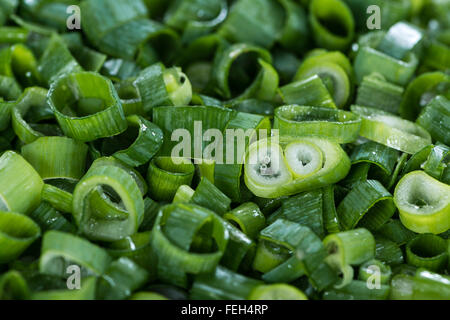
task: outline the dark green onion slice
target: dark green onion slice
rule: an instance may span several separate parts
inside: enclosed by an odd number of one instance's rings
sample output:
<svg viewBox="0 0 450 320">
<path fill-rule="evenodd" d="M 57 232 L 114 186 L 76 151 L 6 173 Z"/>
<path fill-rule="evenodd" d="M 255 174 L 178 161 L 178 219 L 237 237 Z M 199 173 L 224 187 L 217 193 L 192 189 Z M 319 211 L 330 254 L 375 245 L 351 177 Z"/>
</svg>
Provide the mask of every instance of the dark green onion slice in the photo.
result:
<svg viewBox="0 0 450 320">
<path fill-rule="evenodd" d="M 415 153 L 431 143 L 431 138 L 429 133 L 420 126 L 396 116 L 390 113 L 376 109 L 353 105 L 350 110 L 362 117 L 362 123 L 360 135 L 368 139 L 382 144 L 394 149 L 411 154 Z"/>
<path fill-rule="evenodd" d="M 20 272 L 12 270 L 5 273 L 0 276 L 0 300 L 24 300 L 29 299 L 30 291 L 28 286 L 26 280 Z"/>
<path fill-rule="evenodd" d="M 377 231 L 377 235 L 379 235 L 394 242 L 398 245 L 403 245 L 416 236 L 416 234 L 408 229 L 402 224 L 400 220 L 396 219 L 392 219 L 385 224 L 379 229 Z"/>
<path fill-rule="evenodd" d="M 230 46 L 223 50 L 218 51 L 216 55 L 212 72 L 216 92 L 226 99 L 236 98 L 241 99 L 253 98 L 264 100 L 272 100 L 278 87 L 279 80 L 277 72 L 271 65 L 272 61 L 270 53 L 266 50 L 260 47 L 243 43 L 239 43 Z M 257 76 L 247 74 L 253 71 Z"/>
<path fill-rule="evenodd" d="M 411 240 L 410 240 L 406 246 L 406 259 L 408 264 L 418 267 L 422 267 L 432 271 L 438 272 L 443 270 L 447 266 L 448 260 L 448 241 L 438 236 L 430 234 L 422 234 Z"/>
<path fill-rule="evenodd" d="M 286 17 L 286 21 L 282 32 L 279 41 L 282 46 L 287 49 L 298 53 L 302 53 L 307 47 L 310 41 L 309 30 L 309 26 L 306 12 L 303 7 L 298 4 L 294 1 L 290 0 L 281 0 L 280 3 L 283 7 L 285 11 Z"/>
<path fill-rule="evenodd" d="M 375 258 L 387 264 L 392 266 L 399 265 L 404 263 L 404 258 L 402 249 L 400 248 L 398 244 L 390 240 L 384 238 L 377 235 L 376 239 L 376 253 Z"/>
<path fill-rule="evenodd" d="M 59 130 L 56 129 L 50 130 L 54 132 L 45 132 L 44 127 L 40 127 L 35 123 L 29 123 L 26 119 L 36 113 L 46 113 L 51 112 L 47 103 L 47 90 L 39 87 L 28 87 L 18 99 L 11 112 L 13 130 L 22 142 L 26 143 L 30 143 L 43 136 L 49 133 L 54 133 L 50 135 L 59 135 Z M 53 116 L 49 117 L 53 119 Z"/>
<path fill-rule="evenodd" d="M 312 0 L 309 7 L 310 11 L 309 19 L 316 44 L 321 47 L 331 50 L 346 50 L 353 39 L 355 30 L 355 24 L 353 16 L 349 8 L 344 2 L 335 0 Z"/>
<path fill-rule="evenodd" d="M 187 287 L 187 274 L 193 274 L 210 273 L 216 268 L 226 248 L 229 239 L 229 235 L 228 231 L 220 218 L 211 211 L 193 204 L 173 204 L 162 208 L 159 213 L 152 232 L 152 248 L 158 258 L 158 276 L 162 281 L 174 284 L 183 287 Z"/>
<path fill-rule="evenodd" d="M 33 142 L 22 147 L 22 155 L 35 169 L 40 175 L 42 179 L 63 179 L 78 180 L 83 176 L 85 168 L 88 147 L 81 142 L 65 137 L 41 137 Z"/>
<path fill-rule="evenodd" d="M 183 185 L 190 185 L 192 181 L 195 172 L 195 168 L 191 161 L 188 159 L 165 157 L 159 157 L 152 160 L 148 168 L 147 179 L 149 186 L 149 195 L 154 199 L 158 201 L 164 201 L 171 202 L 173 199 L 179 187 Z"/>
<path fill-rule="evenodd" d="M 71 73 L 60 78 L 52 84 L 48 94 L 48 100 L 51 107 L 61 128 L 66 135 L 80 141 L 92 141 L 100 138 L 114 136 L 124 131 L 127 127 L 127 123 L 120 100 L 114 87 L 111 81 L 96 73 L 84 72 L 78 73 Z"/>
<path fill-rule="evenodd" d="M 445 44 L 435 40 L 432 40 L 426 47 L 423 61 L 424 65 L 430 67 L 434 70 L 439 70 L 443 71 L 447 70 L 450 66 L 450 48 L 448 44 Z"/>
<path fill-rule="evenodd" d="M 279 129 L 281 135 L 294 137 L 313 136 L 322 137 L 338 143 L 349 143 L 355 141 L 358 137 L 361 124 L 361 119 L 353 114 L 345 111 L 326 108 L 293 106 L 284 106 L 276 109 L 275 116 L 274 129 Z"/>
<path fill-rule="evenodd" d="M 255 115 L 247 113 L 239 112 L 234 119 L 230 120 L 226 126 L 224 139 L 224 155 L 222 160 L 217 148 L 214 155 L 210 156 L 218 161 L 214 166 L 214 176 L 212 182 L 235 202 L 241 202 L 246 201 L 248 197 L 245 192 L 245 186 L 242 185 L 242 171 L 245 154 L 249 144 L 257 138 L 264 135 L 268 136 L 271 125 L 269 119 L 261 115 Z"/>
<path fill-rule="evenodd" d="M 39 64 L 38 70 L 43 79 L 47 84 L 51 83 L 59 77 L 65 74 L 75 72 L 79 72 L 83 70 L 81 67 L 72 55 L 64 42 L 60 36 L 54 34 L 51 38 L 45 51 L 40 59 Z"/>
<path fill-rule="evenodd" d="M 449 76 L 441 72 L 430 72 L 420 75 L 409 83 L 402 102 L 400 106 L 400 115 L 405 119 L 413 121 L 417 118 L 421 111 L 436 95 L 440 94 L 442 90 L 447 90 L 450 86 L 450 80 Z"/>
<path fill-rule="evenodd" d="M 449 166 L 450 158 L 450 148 L 444 145 L 438 145 L 433 147 L 427 159 L 422 166 L 425 172 L 429 175 L 436 179 L 444 182 L 445 184 L 444 178 L 444 174 Z"/>
<path fill-rule="evenodd" d="M 370 141 L 365 143 L 358 145 L 353 151 L 351 155 L 352 164 L 365 163 L 369 163 L 377 166 L 384 171 L 387 176 L 391 176 L 395 168 L 396 161 L 399 156 L 399 152 L 394 149 L 385 146 L 381 144 L 374 142 Z"/>
<path fill-rule="evenodd" d="M 32 212 L 29 216 L 34 221 L 38 224 L 43 232 L 50 230 L 54 230 L 66 232 L 73 233 L 76 229 L 64 216 L 53 208 L 48 202 L 42 201 L 38 208 Z"/>
<path fill-rule="evenodd" d="M 52 207 L 62 212 L 68 213 L 72 213 L 72 206 L 73 198 L 72 194 L 58 187 L 48 184 L 44 184 L 42 191 L 41 197 L 43 201 L 50 203 Z"/>
<path fill-rule="evenodd" d="M 337 214 L 335 199 L 335 186 L 328 186 L 323 189 L 323 195 L 322 193 L 323 201 L 323 221 L 325 229 L 329 234 L 336 233 L 341 231 L 341 229 Z"/>
<path fill-rule="evenodd" d="M 105 0 L 91 0 L 82 3 L 81 10 L 84 14 L 81 20 L 83 30 L 91 42 L 103 52 L 115 57 L 131 60 L 138 54 L 139 49 L 145 46 L 149 46 L 165 59 L 170 58 L 178 44 L 178 36 L 174 31 L 158 22 L 148 19 L 148 11 L 143 1 L 125 0 L 120 0 L 112 2 Z M 102 11 L 104 14 L 97 14 Z"/>
<path fill-rule="evenodd" d="M 321 79 L 318 75 L 313 75 L 311 77 L 288 84 L 284 86 L 279 89 L 279 93 L 283 101 L 287 104 L 294 104 L 308 106 L 307 105 L 333 108 L 337 108 L 327 88 Z"/>
<path fill-rule="evenodd" d="M 396 114 L 398 113 L 403 96 L 404 89 L 400 86 L 385 81 L 383 77 L 378 75 L 372 75 L 364 77 L 358 90 L 356 104 L 361 106 L 372 107 Z"/>
<path fill-rule="evenodd" d="M 16 259 L 38 238 L 40 237 L 41 233 L 39 226 L 31 219 L 24 215 L 12 212 L 0 211 L 0 245 L 2 249 L 0 253 L 0 264 L 7 263 Z"/>
<path fill-rule="evenodd" d="M 380 73 L 388 81 L 392 83 L 404 86 L 410 81 L 414 74 L 418 65 L 419 60 L 414 53 L 408 53 L 403 60 L 399 60 L 367 46 L 360 48 L 355 59 L 354 66 L 356 77 L 359 84 L 364 77 L 374 73 Z"/>
<path fill-rule="evenodd" d="M 450 227 L 450 186 L 438 181 L 421 171 L 413 171 L 402 178 L 396 187 L 394 195 L 394 200 L 399 211 L 401 222 L 409 229 L 418 233 L 430 233 L 439 234 L 447 231 Z"/>
<path fill-rule="evenodd" d="M 82 275 L 94 275 L 98 276 L 104 273 L 107 269 L 112 259 L 105 250 L 97 246 L 82 238 L 66 233 L 58 231 L 49 231 L 44 234 L 43 238 L 41 254 L 39 262 L 39 271 L 44 274 L 58 276 L 63 278 L 67 276 L 66 269 L 69 266 L 74 264 L 79 266 L 82 271 Z"/>
<path fill-rule="evenodd" d="M 279 34 L 283 31 L 285 14 L 282 6 L 275 1 L 267 0 L 242 0 L 235 3 L 231 8 L 228 17 L 219 30 L 219 34 L 231 42 L 242 43 L 250 43 L 268 48 L 274 44 Z"/>
<path fill-rule="evenodd" d="M 166 69 L 162 63 L 157 63 L 141 71 L 134 84 L 138 89 L 139 94 L 142 101 L 144 111 L 149 112 L 153 107 L 162 106 L 184 106 L 189 104 L 192 98 L 192 89 L 190 81 L 180 68 L 174 68 Z"/>
<path fill-rule="evenodd" d="M 251 264 L 255 255 L 255 242 L 251 239 L 238 228 L 224 220 L 224 223 L 229 233 L 229 242 L 220 262 L 220 266 L 221 265 L 233 271 L 247 272 L 251 268 Z"/>
<path fill-rule="evenodd" d="M 282 202 L 282 207 L 281 218 L 289 220 L 311 228 L 319 237 L 323 238 L 324 234 L 323 209 L 323 194 L 322 190 L 316 190 L 307 192 L 296 195 Z"/>
<path fill-rule="evenodd" d="M 43 185 L 42 179 L 32 166 L 20 155 L 12 151 L 6 151 L 0 158 L 0 181 L 2 182 L 0 185 L 0 194 L 1 198 L 0 207 L 1 210 L 28 214 L 34 210 L 39 205 L 41 197 L 41 192 Z"/>
<path fill-rule="evenodd" d="M 127 117 L 128 129 L 120 135 L 106 140 L 104 142 L 102 147 L 108 151 L 103 153 L 110 154 L 124 163 L 130 166 L 135 167 L 145 164 L 155 156 L 161 148 L 163 141 L 163 134 L 160 128 L 141 116 L 134 115 Z"/>
<path fill-rule="evenodd" d="M 238 226 L 246 235 L 252 239 L 255 239 L 259 233 L 261 229 L 265 228 L 265 218 L 259 209 L 257 205 L 251 202 L 248 202 L 241 205 L 229 212 L 222 217 L 227 220 L 231 223 Z"/>
<path fill-rule="evenodd" d="M 444 96 L 437 96 L 428 104 L 422 112 L 417 120 L 417 123 L 427 130 L 431 135 L 434 140 L 440 141 L 446 144 L 446 145 L 450 145 L 450 100 L 445 98 Z"/>
<path fill-rule="evenodd" d="M 376 230 L 379 228 L 392 217 L 396 209 L 392 195 L 385 189 L 381 183 L 375 180 L 360 181 L 355 186 L 338 206 L 337 210 L 338 216 L 342 226 L 347 230 L 355 228 L 356 226 L 368 228 L 370 230 Z"/>
<path fill-rule="evenodd" d="M 209 209 L 221 216 L 230 210 L 231 199 L 229 198 L 222 192 L 212 183 L 206 178 L 202 178 L 196 189 L 192 197 L 191 201 L 196 204 Z"/>
</svg>

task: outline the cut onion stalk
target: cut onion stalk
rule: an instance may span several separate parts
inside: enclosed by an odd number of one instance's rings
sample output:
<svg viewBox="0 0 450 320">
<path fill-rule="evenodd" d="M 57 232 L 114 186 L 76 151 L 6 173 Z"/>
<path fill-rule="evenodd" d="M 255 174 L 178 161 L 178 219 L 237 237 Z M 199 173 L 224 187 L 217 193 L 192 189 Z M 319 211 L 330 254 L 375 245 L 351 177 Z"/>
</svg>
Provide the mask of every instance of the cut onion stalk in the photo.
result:
<svg viewBox="0 0 450 320">
<path fill-rule="evenodd" d="M 288 145 L 285 150 L 286 161 L 289 169 L 296 178 L 304 178 L 312 175 L 319 171 L 323 166 L 323 155 L 321 150 L 316 146 L 312 144 L 305 142 L 296 142 Z"/>
</svg>

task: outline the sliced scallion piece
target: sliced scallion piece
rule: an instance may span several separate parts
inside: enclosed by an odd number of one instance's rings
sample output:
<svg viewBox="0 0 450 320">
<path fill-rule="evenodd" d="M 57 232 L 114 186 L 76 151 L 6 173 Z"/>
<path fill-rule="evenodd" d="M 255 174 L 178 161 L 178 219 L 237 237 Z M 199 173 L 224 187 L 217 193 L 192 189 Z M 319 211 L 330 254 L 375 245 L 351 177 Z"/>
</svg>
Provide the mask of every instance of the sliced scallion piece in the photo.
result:
<svg viewBox="0 0 450 320">
<path fill-rule="evenodd" d="M 394 194 L 394 200 L 399 211 L 400 215 L 400 219 L 407 228 L 418 233 L 431 233 L 438 234 L 447 231 L 450 227 L 450 186 L 438 181 L 421 171 L 413 171 L 402 178 L 397 185 Z"/>
<path fill-rule="evenodd" d="M 362 123 L 360 135 L 370 140 L 380 143 L 397 150 L 411 154 L 415 153 L 432 142 L 430 135 L 425 129 L 420 126 L 396 116 L 390 113 L 372 108 L 353 105 L 350 110 L 362 117 Z"/>
<path fill-rule="evenodd" d="M 448 241 L 438 236 L 430 234 L 422 234 L 411 240 L 410 240 L 406 246 L 406 259 L 409 264 L 418 267 L 422 267 L 432 271 L 438 272 L 443 270 L 447 266 L 448 258 Z"/>
</svg>

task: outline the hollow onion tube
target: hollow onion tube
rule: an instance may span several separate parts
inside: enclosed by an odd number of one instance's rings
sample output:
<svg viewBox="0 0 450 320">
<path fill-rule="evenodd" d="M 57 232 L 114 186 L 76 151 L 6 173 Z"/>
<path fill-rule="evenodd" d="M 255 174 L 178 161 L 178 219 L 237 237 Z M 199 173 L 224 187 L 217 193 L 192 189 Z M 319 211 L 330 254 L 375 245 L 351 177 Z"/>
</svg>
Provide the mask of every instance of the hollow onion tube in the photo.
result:
<svg viewBox="0 0 450 320">
<path fill-rule="evenodd" d="M 84 174 L 86 158 L 88 149 L 86 145 L 78 141 L 64 137 L 41 137 L 33 142 L 22 147 L 22 155 L 35 169 L 40 175 L 42 179 L 60 179 L 79 180 Z"/>
<path fill-rule="evenodd" d="M 314 75 L 318 75 L 326 85 L 328 90 L 332 96 L 335 103 L 339 108 L 343 108 L 348 101 L 352 93 L 353 89 L 354 76 L 352 67 L 347 57 L 341 53 L 336 51 L 328 52 L 316 53 L 313 51 L 300 66 L 294 78 L 294 81 L 308 78 Z"/>
<path fill-rule="evenodd" d="M 284 24 L 284 15 L 283 8 L 279 3 L 268 0 L 243 0 L 238 2 L 231 8 L 227 19 L 221 26 L 218 33 L 226 39 L 234 43 L 250 43 L 267 48 L 271 47 L 277 39 L 277 35 L 282 31 Z"/>
<path fill-rule="evenodd" d="M 58 34 L 53 34 L 47 46 L 45 51 L 41 57 L 39 63 L 38 69 L 39 73 L 45 82 L 49 84 L 61 75 L 74 72 L 79 72 L 83 70 L 76 60 L 71 54 L 69 50 L 64 42 Z"/>
<path fill-rule="evenodd" d="M 157 63 L 148 67 L 140 72 L 134 83 L 138 90 L 142 103 L 144 112 L 149 112 L 153 107 L 160 106 L 184 106 L 189 104 L 192 98 L 192 86 L 187 76 L 182 72 L 180 68 L 173 67 L 175 68 L 166 69 L 162 63 Z"/>
<path fill-rule="evenodd" d="M 41 197 L 41 192 L 43 185 L 42 179 L 32 166 L 20 155 L 12 151 L 6 151 L 0 158 L 0 194 L 1 198 L 0 207 L 1 210 L 28 214 L 34 210 L 39 205 Z"/>
<path fill-rule="evenodd" d="M 431 271 L 438 272 L 443 270 L 447 266 L 448 260 L 448 241 L 438 236 L 430 234 L 421 234 L 408 242 L 406 246 L 406 259 L 408 264 L 418 267 L 426 268 Z"/>
<path fill-rule="evenodd" d="M 338 143 L 349 143 L 355 141 L 358 137 L 361 124 L 361 119 L 357 116 L 349 112 L 327 108 L 294 106 L 283 106 L 275 109 L 274 129 L 278 129 L 281 135 L 294 137 L 313 136 L 325 138 Z"/>
<path fill-rule="evenodd" d="M 353 39 L 355 30 L 355 25 L 353 16 L 350 10 L 344 2 L 335 0 L 312 0 L 310 4 L 310 13 L 309 18 L 313 36 L 317 45 L 330 50 L 346 50 Z"/>
<path fill-rule="evenodd" d="M 439 234 L 447 231 L 450 227 L 450 186 L 440 182 L 421 171 L 414 171 L 404 176 L 399 182 L 396 187 L 394 195 L 394 200 L 400 215 L 400 219 L 405 227 L 417 233 L 428 233 Z"/>
<path fill-rule="evenodd" d="M 450 145 L 450 100 L 445 98 L 444 96 L 437 96 L 427 105 L 418 118 L 416 122 L 428 131 L 431 135 L 434 140 L 440 141 L 446 144 L 446 145 Z"/>
<path fill-rule="evenodd" d="M 30 123 L 24 119 L 34 113 L 42 113 L 47 114 L 50 110 L 46 101 L 47 93 L 47 89 L 36 87 L 28 87 L 18 99 L 11 111 L 11 120 L 14 131 L 21 141 L 25 143 L 30 143 L 50 132 L 46 132 L 45 127 L 39 127 L 37 123 Z M 58 131 L 56 128 L 54 131 L 53 135 L 57 135 Z M 53 119 L 53 116 L 49 117 Z"/>
<path fill-rule="evenodd" d="M 270 285 L 262 285 L 255 287 L 249 295 L 248 300 L 308 300 L 307 296 L 301 291 L 295 287 L 287 284 L 274 284 Z"/>
<path fill-rule="evenodd" d="M 228 99 L 234 98 L 239 100 L 250 98 L 254 98 L 262 100 L 272 100 L 278 88 L 279 80 L 278 74 L 271 64 L 272 60 L 270 53 L 263 48 L 248 44 L 243 43 L 239 43 L 230 46 L 222 50 L 217 51 L 212 71 L 215 91 L 220 94 L 223 98 Z M 252 80 L 246 73 L 246 68 L 253 68 L 259 69 L 256 77 Z"/>
<path fill-rule="evenodd" d="M 127 117 L 128 129 L 120 135 L 108 139 L 103 142 L 103 149 L 107 150 L 106 154 L 110 154 L 124 163 L 133 167 L 137 167 L 146 163 L 156 155 L 160 149 L 163 143 L 163 134 L 160 128 L 151 122 L 141 116 L 135 115 Z"/>
<path fill-rule="evenodd" d="M 339 145 L 335 143 L 321 138 L 306 137 L 299 139 L 286 138 L 281 144 L 285 146 L 285 150 L 275 142 L 267 140 L 261 140 L 252 144 L 249 148 L 247 152 L 245 168 L 245 182 L 248 188 L 258 197 L 273 198 L 294 194 L 330 185 L 340 180 L 346 176 L 350 169 L 350 161 L 345 153 Z M 317 153 L 320 151 L 323 155 L 327 155 L 323 159 L 322 167 L 320 167 L 320 162 L 314 161 L 311 166 L 303 170 L 305 166 L 310 163 L 312 159 L 303 158 L 305 150 Z M 304 178 L 294 178 L 289 168 L 296 170 L 301 168 L 303 176 L 308 175 Z M 293 152 L 293 156 L 287 155 L 286 151 Z M 305 149 L 305 145 L 314 147 Z M 320 157 L 315 157 L 315 159 L 320 159 Z M 313 174 L 307 174 L 315 171 Z M 294 157 L 297 153 L 298 157 Z M 289 149 L 286 147 L 290 145 Z"/>
<path fill-rule="evenodd" d="M 160 210 L 153 229 L 151 242 L 153 250 L 158 258 L 158 276 L 162 281 L 183 287 L 187 287 L 187 274 L 191 274 L 210 273 L 216 268 L 226 248 L 229 238 L 229 234 L 221 219 L 210 210 L 191 204 L 172 204 L 164 207 Z"/>
<path fill-rule="evenodd" d="M 105 250 L 97 246 L 82 238 L 66 233 L 58 231 L 48 231 L 43 235 L 42 248 L 39 263 L 39 271 L 44 274 L 62 277 L 67 277 L 66 268 L 74 263 L 82 269 L 82 275 L 94 275 L 98 276 L 104 273 L 112 260 Z"/>
<path fill-rule="evenodd" d="M 382 76 L 374 75 L 364 77 L 358 90 L 356 104 L 361 106 L 372 107 L 396 114 L 398 112 L 403 96 L 404 89 L 400 86 L 387 82 Z"/>
<path fill-rule="evenodd" d="M 22 214 L 12 212 L 0 211 L 0 244 L 2 248 L 0 255 L 0 264 L 7 263 L 16 259 L 40 236 L 41 232 L 39 227 L 33 220 Z"/>
<path fill-rule="evenodd" d="M 323 241 L 323 243 L 329 254 L 325 261 L 336 270 L 340 272 L 343 277 L 340 283 L 335 286 L 339 288 L 344 287 L 352 281 L 354 272 L 351 266 L 354 265 L 359 265 L 366 261 L 375 257 L 375 240 L 372 234 L 366 229 L 362 228 L 333 234 L 327 236 Z"/>
<path fill-rule="evenodd" d="M 450 148 L 444 145 L 437 145 L 432 148 L 430 153 L 426 161 L 422 165 L 425 172 L 432 177 L 443 182 L 449 184 L 445 180 L 445 173 L 448 167 L 449 158 L 450 154 Z"/>
<path fill-rule="evenodd" d="M 391 218 L 395 212 L 396 208 L 391 194 L 385 189 L 381 183 L 375 180 L 359 181 L 341 202 L 338 207 L 337 211 L 340 223 L 347 231 L 357 226 L 367 228 L 370 230 L 376 230 Z"/>
<path fill-rule="evenodd" d="M 113 136 L 123 132 L 127 127 L 127 122 L 125 118 L 120 100 L 114 87 L 111 81 L 98 74 L 89 72 L 80 72 L 78 73 L 71 73 L 59 78 L 52 84 L 48 93 L 48 101 L 63 132 L 69 137 L 86 142 L 95 140 L 101 138 Z"/>
<path fill-rule="evenodd" d="M 431 143 L 431 139 L 430 135 L 425 129 L 420 126 L 396 116 L 390 113 L 372 108 L 353 105 L 350 110 L 362 117 L 362 124 L 360 134 L 361 136 L 373 141 L 380 143 L 389 147 L 406 153 L 413 154 L 420 150 Z"/>
<path fill-rule="evenodd" d="M 247 202 L 237 207 L 223 216 L 223 218 L 236 225 L 240 227 L 238 228 L 243 231 L 246 235 L 252 239 L 255 239 L 261 229 L 265 228 L 265 218 L 259 209 L 257 205 L 251 202 Z"/>
<path fill-rule="evenodd" d="M 311 77 L 301 80 L 293 82 L 284 86 L 279 89 L 279 93 L 283 101 L 287 104 L 294 104 L 308 106 L 318 106 L 323 107 L 336 108 L 334 101 L 327 88 L 321 79 L 318 75 L 312 75 Z"/>
<path fill-rule="evenodd" d="M 103 52 L 115 57 L 131 60 L 135 57 L 141 47 L 151 46 L 151 49 L 161 49 L 160 55 L 165 59 L 172 54 L 174 49 L 178 47 L 178 36 L 174 31 L 160 23 L 148 19 L 148 11 L 143 1 L 127 0 L 120 0 L 112 2 L 105 0 L 91 0 L 82 3 L 81 8 L 84 17 L 81 21 L 82 27 L 89 40 L 98 48 Z M 97 14 L 102 11 L 104 14 Z"/>
<path fill-rule="evenodd" d="M 179 187 L 183 185 L 190 185 L 194 176 L 195 168 L 191 161 L 187 159 L 179 159 L 179 163 L 176 159 L 169 157 L 157 157 L 151 161 L 149 167 L 147 175 L 147 180 L 149 187 L 149 195 L 154 199 L 158 201 L 172 201 Z"/>
<path fill-rule="evenodd" d="M 95 161 L 89 170 L 76 186 L 73 195 L 73 215 L 80 230 L 86 237 L 97 240 L 112 241 L 120 239 L 135 233 L 143 219 L 144 213 L 144 202 L 142 196 L 142 192 L 137 182 L 125 165 L 116 164 L 110 161 L 106 161 L 101 158 Z M 114 203 L 110 200 L 103 197 L 98 188 L 103 186 L 111 188 L 118 196 L 120 200 L 119 204 Z M 120 217 L 105 219 L 101 216 L 106 212 L 102 208 L 103 203 L 115 211 L 120 211 Z M 97 206 L 100 206 L 100 211 L 105 212 L 98 217 Z"/>
</svg>

